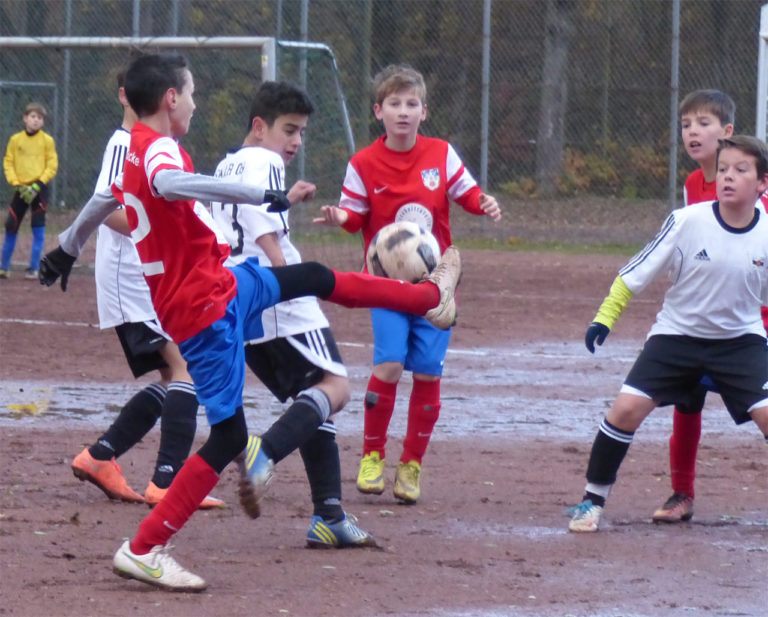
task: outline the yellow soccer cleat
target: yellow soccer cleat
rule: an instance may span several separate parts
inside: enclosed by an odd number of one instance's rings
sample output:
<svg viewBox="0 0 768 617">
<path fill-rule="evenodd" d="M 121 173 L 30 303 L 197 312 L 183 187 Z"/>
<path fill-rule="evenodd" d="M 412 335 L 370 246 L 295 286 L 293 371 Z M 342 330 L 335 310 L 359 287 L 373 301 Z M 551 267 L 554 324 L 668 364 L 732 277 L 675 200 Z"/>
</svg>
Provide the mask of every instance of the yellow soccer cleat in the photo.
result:
<svg viewBox="0 0 768 617">
<path fill-rule="evenodd" d="M 421 466 L 417 461 L 414 460 L 407 463 L 400 462 L 397 469 L 394 488 L 393 491 L 395 498 L 407 504 L 413 504 L 420 498 L 420 488 Z"/>
<path fill-rule="evenodd" d="M 360 468 L 357 480 L 357 488 L 359 492 L 369 494 L 379 494 L 383 493 L 385 485 L 384 478 L 385 460 L 381 459 L 379 451 L 374 451 L 363 457 L 360 464 Z"/>
</svg>

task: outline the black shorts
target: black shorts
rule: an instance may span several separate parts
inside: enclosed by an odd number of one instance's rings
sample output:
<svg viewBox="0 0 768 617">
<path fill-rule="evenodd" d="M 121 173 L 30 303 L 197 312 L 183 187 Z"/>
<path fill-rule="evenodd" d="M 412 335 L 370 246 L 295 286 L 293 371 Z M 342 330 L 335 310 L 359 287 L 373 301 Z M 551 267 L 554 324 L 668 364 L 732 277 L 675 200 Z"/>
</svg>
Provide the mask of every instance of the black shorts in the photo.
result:
<svg viewBox="0 0 768 617">
<path fill-rule="evenodd" d="M 168 366 L 159 352 L 166 344 L 168 340 L 143 322 L 121 324 L 114 328 L 122 346 L 126 359 L 134 377 L 137 378 L 149 372 L 163 368 Z"/>
<path fill-rule="evenodd" d="M 30 227 L 41 227 L 45 226 L 45 219 L 47 196 L 47 187 L 44 186 L 41 191 L 30 206 L 27 202 L 23 200 L 16 189 L 13 194 L 8 215 L 5 224 L 5 229 L 7 233 L 16 234 L 27 211 L 31 207 L 31 212 Z"/>
<path fill-rule="evenodd" d="M 754 334 L 749 334 L 737 338 L 720 340 L 704 339 L 678 335 L 655 335 L 648 339 L 625 380 L 625 385 L 649 396 L 660 406 L 673 404 L 683 407 L 691 407 L 692 400 L 699 396 L 701 377 L 708 375 L 717 387 L 726 407 L 737 425 L 751 420 L 748 410 L 756 406 L 768 405 L 768 349 L 765 338 Z"/>
<path fill-rule="evenodd" d="M 309 332 L 290 336 L 298 345 L 308 350 L 318 348 L 310 344 L 310 334 L 313 340 L 319 332 L 323 338 L 322 352 L 315 352 L 314 362 L 308 356 L 314 355 L 308 352 L 304 354 L 286 338 L 279 338 L 256 344 L 245 344 L 245 359 L 248 366 L 266 387 L 282 402 L 297 396 L 299 392 L 315 385 L 322 380 L 326 371 L 335 364 L 343 368 L 342 358 L 329 327 Z M 336 369 L 330 371 L 336 373 Z M 322 358 L 317 354 L 321 353 Z"/>
</svg>

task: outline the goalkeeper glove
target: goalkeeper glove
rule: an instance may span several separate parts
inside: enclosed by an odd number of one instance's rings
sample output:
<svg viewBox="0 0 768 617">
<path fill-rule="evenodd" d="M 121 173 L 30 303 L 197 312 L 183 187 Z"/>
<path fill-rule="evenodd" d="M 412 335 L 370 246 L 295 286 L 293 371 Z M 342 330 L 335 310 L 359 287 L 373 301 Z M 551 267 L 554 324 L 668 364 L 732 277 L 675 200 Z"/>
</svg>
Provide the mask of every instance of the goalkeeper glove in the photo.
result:
<svg viewBox="0 0 768 617">
<path fill-rule="evenodd" d="M 597 322 L 593 322 L 587 329 L 585 337 L 585 343 L 587 350 L 594 354 L 595 350 L 595 341 L 598 345 L 602 345 L 610 331 L 610 329 L 604 324 Z"/>
<path fill-rule="evenodd" d="M 266 207 L 268 212 L 282 212 L 288 210 L 291 206 L 291 204 L 287 197 L 286 193 L 283 191 L 268 189 L 264 191 L 264 203 L 270 204 Z"/>
<path fill-rule="evenodd" d="M 60 246 L 45 255 L 40 261 L 38 277 L 41 285 L 50 286 L 54 284 L 59 276 L 61 277 L 61 288 L 64 293 L 67 287 L 68 278 L 76 258 L 68 254 Z"/>
<path fill-rule="evenodd" d="M 18 190 L 20 195 L 25 202 L 29 205 L 31 205 L 40 192 L 42 187 L 40 182 L 34 182 L 34 183 L 19 188 Z"/>
</svg>

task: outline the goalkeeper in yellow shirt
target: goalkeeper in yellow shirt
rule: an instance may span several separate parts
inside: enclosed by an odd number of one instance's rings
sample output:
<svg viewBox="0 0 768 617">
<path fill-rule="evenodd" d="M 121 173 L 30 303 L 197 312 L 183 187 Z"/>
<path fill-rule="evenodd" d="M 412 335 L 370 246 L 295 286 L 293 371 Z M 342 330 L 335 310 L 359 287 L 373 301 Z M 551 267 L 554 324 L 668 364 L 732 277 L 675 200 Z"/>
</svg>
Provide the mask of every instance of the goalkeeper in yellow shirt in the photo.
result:
<svg viewBox="0 0 768 617">
<path fill-rule="evenodd" d="M 0 278 L 9 278 L 10 274 L 11 260 L 16 244 L 18 229 L 27 210 L 31 209 L 32 244 L 29 265 L 26 271 L 26 278 L 37 279 L 39 263 L 44 245 L 45 229 L 45 214 L 47 206 L 47 186 L 54 177 L 58 168 L 58 159 L 53 138 L 42 130 L 46 116 L 46 109 L 40 103 L 31 103 L 26 106 L 23 117 L 25 129 L 11 136 L 7 146 L 4 162 L 5 177 L 14 190 L 5 226 L 5 236 L 0 259 Z"/>
</svg>

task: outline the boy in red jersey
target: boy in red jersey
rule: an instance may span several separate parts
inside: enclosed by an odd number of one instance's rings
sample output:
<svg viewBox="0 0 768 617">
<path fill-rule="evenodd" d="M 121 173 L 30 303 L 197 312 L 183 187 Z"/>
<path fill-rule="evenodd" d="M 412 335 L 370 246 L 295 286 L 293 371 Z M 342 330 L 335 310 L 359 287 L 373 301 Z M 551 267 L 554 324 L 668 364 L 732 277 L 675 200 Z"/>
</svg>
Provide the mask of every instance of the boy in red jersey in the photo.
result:
<svg viewBox="0 0 768 617">
<path fill-rule="evenodd" d="M 684 183 L 684 206 L 717 199 L 715 182 L 718 146 L 718 140 L 730 137 L 734 130 L 735 104 L 729 96 L 721 91 L 708 89 L 693 91 L 684 98 L 680 105 L 682 139 L 688 155 L 699 164 L 699 168 L 690 174 Z M 653 521 L 673 523 L 690 520 L 693 514 L 695 471 L 697 451 L 701 435 L 701 412 L 708 387 L 705 381 L 686 406 L 676 406 L 673 415 L 673 430 L 670 440 L 670 473 L 673 493 L 653 515 Z M 764 323 L 768 325 L 768 312 L 763 306 L 762 315 Z"/>
<path fill-rule="evenodd" d="M 450 254 L 425 283 L 413 285 L 356 273 L 339 273 L 313 261 L 277 268 L 262 268 L 252 259 L 230 269 L 222 266 L 230 250 L 196 199 L 266 205 L 274 211 L 289 207 L 285 193 L 245 183 L 232 183 L 193 173 L 191 159 L 175 140 L 186 134 L 195 108 L 193 77 L 183 56 L 173 54 L 143 55 L 132 62 L 124 77 L 127 99 L 140 118 L 132 130 L 130 148 L 125 161 L 123 182 L 113 184 L 113 192 L 125 206 L 132 235 L 161 325 L 179 346 L 212 429 L 206 443 L 185 462 L 163 499 L 141 523 L 134 539 L 125 541 L 113 557 L 114 573 L 173 591 L 202 591 L 207 585 L 202 578 L 184 569 L 170 556 L 167 545 L 172 535 L 179 531 L 216 484 L 223 469 L 244 451 L 248 437 L 242 403 L 245 370 L 244 341 L 262 335 L 261 311 L 281 301 L 311 294 L 348 307 L 380 306 L 422 314 L 447 329 L 455 316 L 453 296 L 461 268 L 457 249 L 449 249 Z M 257 452 L 237 460 L 250 485 L 242 488 L 258 499 L 271 476 L 271 461 Z M 58 275 L 65 277 L 71 264 L 57 252 L 41 266 L 41 282 L 52 284 Z M 285 440 L 293 439 L 298 448 L 327 418 L 319 414 L 314 422 L 285 427 Z M 95 194 L 91 201 L 105 210 L 115 207 L 107 195 Z"/>
<path fill-rule="evenodd" d="M 700 167 L 689 175 L 684 184 L 684 206 L 717 199 L 715 180 L 719 139 L 728 138 L 733 134 L 734 126 L 735 104 L 729 96 L 717 90 L 699 90 L 689 93 L 680 104 L 681 130 L 683 143 L 689 155 Z M 653 515 L 653 520 L 657 522 L 677 522 L 690 520 L 693 515 L 694 487 L 696 458 L 701 432 L 701 413 L 708 388 L 702 386 L 696 392 L 688 406 L 675 406 L 673 414 L 673 430 L 670 440 L 670 475 L 673 493 Z"/>
<path fill-rule="evenodd" d="M 471 213 L 500 220 L 501 212 L 496 199 L 482 192 L 451 145 L 445 141 L 418 135 L 419 126 L 426 117 L 426 86 L 422 75 L 408 65 L 389 65 L 374 78 L 374 116 L 383 123 L 386 134 L 353 156 L 348 165 L 339 206 L 323 206 L 323 218 L 315 219 L 317 223 L 340 226 L 351 234 L 361 230 L 366 251 L 374 235 L 384 226 L 395 221 L 413 221 L 434 234 L 443 252 L 451 243 L 449 220 L 449 199 Z M 420 317 L 383 309 L 371 309 L 374 337 L 374 366 L 365 397 L 363 456 L 357 481 L 358 491 L 380 495 L 384 490 L 385 447 L 388 427 L 394 410 L 397 385 L 404 369 L 412 371 L 413 379 L 406 435 L 394 483 L 394 496 L 404 503 L 415 503 L 420 496 L 421 464 L 440 410 L 440 381 L 451 332 L 438 330 Z"/>
<path fill-rule="evenodd" d="M 766 331 L 759 310 L 768 300 L 768 220 L 758 200 L 768 186 L 768 149 L 764 142 L 751 136 L 734 136 L 720 141 L 716 171 L 717 199 L 673 210 L 657 235 L 621 269 L 585 336 L 587 349 L 594 354 L 594 343 L 602 344 L 632 296 L 646 288 L 652 280 L 667 273 L 671 264 L 675 264 L 675 275 L 642 349 L 611 408 L 601 422 L 594 441 L 586 471 L 587 482 L 581 503 L 569 510 L 571 532 L 598 532 L 606 502 L 616 481 L 618 470 L 643 420 L 658 406 L 684 403 L 687 407 L 704 380 L 709 379 L 717 388 L 729 413 L 737 424 L 753 420 L 768 442 L 768 394 L 765 387 L 768 362 Z"/>
</svg>

